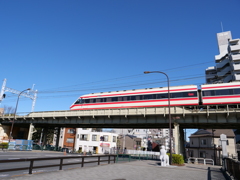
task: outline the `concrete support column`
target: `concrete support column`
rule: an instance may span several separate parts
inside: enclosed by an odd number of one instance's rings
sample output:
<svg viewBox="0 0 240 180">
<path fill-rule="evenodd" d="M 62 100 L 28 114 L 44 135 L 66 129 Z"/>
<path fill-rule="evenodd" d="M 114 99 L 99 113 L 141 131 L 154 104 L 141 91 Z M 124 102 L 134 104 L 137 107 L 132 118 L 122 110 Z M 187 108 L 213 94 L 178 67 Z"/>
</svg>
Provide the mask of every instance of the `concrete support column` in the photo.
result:
<svg viewBox="0 0 240 180">
<path fill-rule="evenodd" d="M 32 140 L 32 133 L 33 135 L 34 125 L 33 127 L 32 123 L 30 123 L 29 128 L 27 140 Z"/>
<path fill-rule="evenodd" d="M 59 127 L 58 126 L 57 131 L 56 143 L 55 147 L 57 147 L 58 149 L 59 145 L 60 135 L 61 128 Z"/>
<path fill-rule="evenodd" d="M 175 149 L 175 153 L 178 154 L 184 155 L 184 135 L 183 128 L 180 128 L 179 125 L 180 124 L 174 123 L 174 133 L 173 137 L 174 135 Z"/>
<path fill-rule="evenodd" d="M 46 145 L 47 136 L 48 128 L 44 128 L 43 131 L 43 137 L 42 146 L 45 147 Z"/>
</svg>

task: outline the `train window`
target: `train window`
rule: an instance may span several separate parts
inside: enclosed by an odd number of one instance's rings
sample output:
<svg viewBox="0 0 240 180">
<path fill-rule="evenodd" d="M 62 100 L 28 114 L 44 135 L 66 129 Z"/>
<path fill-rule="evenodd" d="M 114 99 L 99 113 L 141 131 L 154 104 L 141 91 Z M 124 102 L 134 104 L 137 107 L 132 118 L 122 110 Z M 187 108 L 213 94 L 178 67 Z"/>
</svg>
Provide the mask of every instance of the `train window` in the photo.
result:
<svg viewBox="0 0 240 180">
<path fill-rule="evenodd" d="M 96 101 L 97 102 L 101 102 L 101 98 L 97 98 Z"/>
<path fill-rule="evenodd" d="M 128 99 L 127 95 L 126 97 L 125 95 L 123 98 L 123 101 L 127 101 Z"/>
<path fill-rule="evenodd" d="M 144 95 L 143 99 L 146 99 L 144 100 L 148 99 L 152 99 L 152 95 Z"/>
<path fill-rule="evenodd" d="M 229 95 L 229 90 L 227 89 L 223 90 L 216 90 L 216 95 Z"/>
<path fill-rule="evenodd" d="M 90 99 L 90 103 L 95 103 L 96 101 L 96 99 Z"/>
<path fill-rule="evenodd" d="M 215 96 L 215 91 L 213 90 L 209 90 L 211 91 L 203 91 L 203 96 Z"/>
<path fill-rule="evenodd" d="M 111 102 L 112 100 L 111 96 L 110 98 L 105 98 L 106 100 L 106 102 Z"/>
<path fill-rule="evenodd" d="M 107 98 L 103 98 L 102 97 L 101 102 L 106 102 L 107 100 Z"/>
<path fill-rule="evenodd" d="M 168 94 L 156 94 L 156 99 L 161 99 L 168 98 Z"/>
<path fill-rule="evenodd" d="M 136 96 L 130 96 L 130 100 L 136 100 Z"/>
<path fill-rule="evenodd" d="M 118 97 L 118 101 L 123 101 L 123 97 Z"/>
<path fill-rule="evenodd" d="M 234 89 L 233 92 L 234 90 L 234 94 L 240 94 L 240 89 Z"/>
<path fill-rule="evenodd" d="M 141 100 L 141 95 L 137 95 L 136 98 L 136 100 Z"/>
<path fill-rule="evenodd" d="M 177 92 L 179 93 L 171 93 L 171 98 L 174 98 L 183 97 L 183 93 L 181 92 Z"/>
<path fill-rule="evenodd" d="M 89 103 L 90 101 L 90 99 L 86 99 L 85 98 L 84 103 Z"/>
<path fill-rule="evenodd" d="M 118 97 L 112 97 L 112 101 L 118 101 Z"/>
<path fill-rule="evenodd" d="M 79 98 L 74 104 L 80 104 L 81 102 Z"/>
</svg>

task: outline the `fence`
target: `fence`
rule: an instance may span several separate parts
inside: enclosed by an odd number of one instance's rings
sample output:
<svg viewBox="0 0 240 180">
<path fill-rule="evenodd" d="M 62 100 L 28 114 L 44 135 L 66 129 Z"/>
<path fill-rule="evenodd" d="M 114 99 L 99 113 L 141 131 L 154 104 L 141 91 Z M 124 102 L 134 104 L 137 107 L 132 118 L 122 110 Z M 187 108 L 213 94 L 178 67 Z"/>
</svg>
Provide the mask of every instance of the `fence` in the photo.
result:
<svg viewBox="0 0 240 180">
<path fill-rule="evenodd" d="M 117 153 L 117 157 L 116 162 L 125 161 L 144 160 L 142 159 L 146 160 L 155 159 L 159 159 L 160 155 L 160 152 L 145 151 L 135 150 L 127 150 L 124 152 L 118 153 L 118 151 L 115 152 L 116 155 Z"/>
<path fill-rule="evenodd" d="M 84 167 L 84 164 L 89 163 L 96 163 L 100 166 L 100 162 L 108 162 L 109 165 L 112 160 L 115 164 L 116 160 L 116 155 L 100 155 L 98 156 L 70 156 L 56 157 L 38 158 L 28 158 L 20 159 L 2 160 L 1 159 L 0 164 L 3 163 L 13 163 L 13 166 L 11 167 L 14 167 L 14 163 L 19 162 L 29 162 L 29 166 L 28 167 L 24 167 L 7 169 L 0 169 L 0 172 L 5 172 L 23 170 L 29 170 L 29 174 L 32 174 L 33 169 L 40 168 L 52 167 L 56 167 L 59 166 L 59 170 L 63 170 L 62 169 L 63 166 L 72 165 L 81 164 L 81 167 Z M 34 166 L 33 166 L 35 161 L 44 161 L 48 160 L 60 160 L 58 164 L 51 164 L 50 166 L 48 162 L 48 165 Z M 64 158 L 65 159 L 81 159 L 81 161 L 77 162 L 76 161 L 72 163 L 63 163 Z M 83 161 L 88 158 L 95 159 L 93 160 Z M 105 158 L 103 157 L 107 157 L 107 159 L 102 159 L 100 158 Z M 0 166 L 0 167 L 4 167 L 2 166 Z"/>
<path fill-rule="evenodd" d="M 227 173 L 235 179 L 240 180 L 240 162 L 236 160 L 229 158 L 224 158 L 223 161 L 223 168 L 226 172 L 227 170 Z"/>
<path fill-rule="evenodd" d="M 189 157 L 188 159 L 188 163 L 200 164 L 204 164 L 205 165 L 211 163 L 213 166 L 214 164 L 214 163 L 213 159 L 198 158 L 193 157 Z"/>
</svg>

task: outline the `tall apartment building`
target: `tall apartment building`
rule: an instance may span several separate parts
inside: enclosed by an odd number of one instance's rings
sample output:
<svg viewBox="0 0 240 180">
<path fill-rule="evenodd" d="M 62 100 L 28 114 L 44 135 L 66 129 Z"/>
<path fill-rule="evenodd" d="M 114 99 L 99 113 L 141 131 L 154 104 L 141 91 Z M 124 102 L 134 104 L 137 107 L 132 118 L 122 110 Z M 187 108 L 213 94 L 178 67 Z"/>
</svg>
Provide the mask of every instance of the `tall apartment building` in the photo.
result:
<svg viewBox="0 0 240 180">
<path fill-rule="evenodd" d="M 228 32 L 217 33 L 217 39 L 218 45 L 219 53 L 220 54 L 215 56 L 215 62 L 216 66 L 208 67 L 205 72 L 206 78 L 206 82 L 207 84 L 218 83 L 225 83 L 235 81 L 240 81 L 240 39 L 232 39 L 232 36 L 230 31 L 226 31 Z"/>
</svg>

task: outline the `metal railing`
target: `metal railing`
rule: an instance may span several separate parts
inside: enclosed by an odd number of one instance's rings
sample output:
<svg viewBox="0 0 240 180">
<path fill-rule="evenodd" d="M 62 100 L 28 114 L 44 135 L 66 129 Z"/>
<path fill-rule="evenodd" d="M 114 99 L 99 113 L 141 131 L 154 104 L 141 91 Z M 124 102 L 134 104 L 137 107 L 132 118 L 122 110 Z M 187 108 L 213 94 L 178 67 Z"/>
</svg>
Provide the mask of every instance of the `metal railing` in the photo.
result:
<svg viewBox="0 0 240 180">
<path fill-rule="evenodd" d="M 240 162 L 236 160 L 229 158 L 224 158 L 223 161 L 223 170 L 227 172 L 229 175 L 229 176 L 233 177 L 232 179 L 240 180 Z"/>
<path fill-rule="evenodd" d="M 26 119 L 33 119 L 37 118 L 54 117 L 52 118 L 61 117 L 70 117 L 99 116 L 120 115 L 145 115 L 166 114 L 166 107 L 159 107 L 149 108 L 145 107 L 147 108 L 133 108 L 107 109 L 79 110 L 75 110 L 55 111 L 23 112 L 17 114 L 16 118 L 19 119 L 21 118 Z M 208 106 L 204 105 L 205 106 L 192 106 L 191 108 L 183 106 L 172 106 L 171 109 L 171 113 L 174 114 L 184 114 L 182 115 L 189 114 L 204 114 L 217 113 L 215 112 L 222 113 L 228 113 L 226 114 L 240 112 L 240 106 L 236 105 L 232 107 L 232 105 L 222 105 L 220 106 L 216 105 Z M 14 114 L 4 114 L 6 115 L 0 117 L 2 119 L 10 119 L 14 118 Z"/>
<path fill-rule="evenodd" d="M 29 174 L 32 174 L 33 169 L 51 167 L 59 167 L 59 170 L 62 170 L 63 166 L 81 164 L 81 167 L 84 167 L 84 164 L 91 163 L 97 163 L 97 165 L 100 165 L 100 162 L 107 162 L 109 165 L 112 160 L 114 164 L 115 162 L 116 164 L 116 155 L 99 155 L 97 156 L 67 156 L 40 158 L 24 158 L 18 159 L 2 160 L 1 159 L 0 164 L 5 163 L 27 162 L 29 162 L 29 166 L 27 167 L 21 167 L 17 168 L 5 169 L 1 168 L 3 167 L 1 164 L 0 168 L 1 166 L 0 172 L 6 172 L 24 170 L 29 170 Z M 50 160 L 60 160 L 59 163 L 55 164 L 47 165 L 35 166 L 34 167 L 34 162 L 37 161 L 48 161 Z M 77 162 L 76 161 L 72 163 L 64 163 L 63 160 L 65 159 L 81 159 L 81 161 Z M 83 161 L 88 158 L 94 158 L 94 160 Z M 102 159 L 100 158 L 104 158 L 107 157 L 107 159 Z"/>
<path fill-rule="evenodd" d="M 198 163 L 203 164 L 205 165 L 209 163 L 210 162 L 214 167 L 214 160 L 212 159 L 201 158 L 189 157 L 188 159 L 188 163 L 200 164 Z"/>
<path fill-rule="evenodd" d="M 116 160 L 116 164 L 117 163 L 121 161 L 126 161 L 131 162 L 129 161 L 144 160 L 154 160 L 159 159 L 159 157 L 148 154 L 117 154 Z"/>
</svg>

